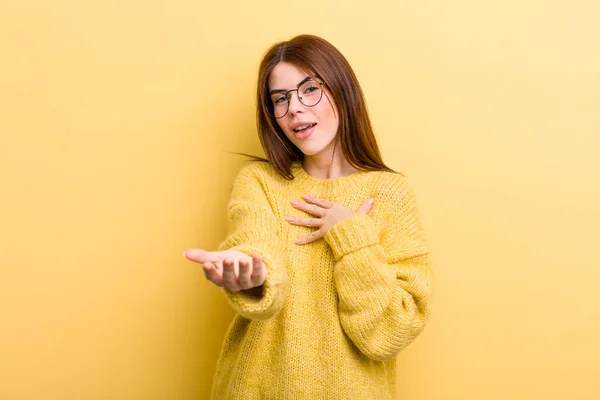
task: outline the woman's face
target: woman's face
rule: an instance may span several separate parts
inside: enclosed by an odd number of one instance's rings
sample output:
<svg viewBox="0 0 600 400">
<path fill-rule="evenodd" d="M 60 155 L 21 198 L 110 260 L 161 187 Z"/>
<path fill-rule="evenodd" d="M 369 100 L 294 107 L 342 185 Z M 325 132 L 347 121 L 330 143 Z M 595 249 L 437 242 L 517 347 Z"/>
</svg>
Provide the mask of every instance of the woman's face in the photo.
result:
<svg viewBox="0 0 600 400">
<path fill-rule="evenodd" d="M 289 140 L 301 150 L 306 156 L 325 155 L 331 155 L 337 133 L 338 123 L 337 110 L 330 94 L 325 86 L 317 85 L 321 87 L 324 93 L 319 103 L 314 106 L 309 107 L 300 102 L 296 91 L 290 92 L 289 108 L 287 114 L 281 118 L 275 119 Z M 309 75 L 293 64 L 286 62 L 280 62 L 275 67 L 269 77 L 269 96 L 274 91 L 296 89 Z M 303 100 L 308 103 L 308 90 Z M 298 130 L 308 125 L 313 126 L 303 130 Z M 321 82 L 317 78 L 313 78 L 316 83 Z"/>
</svg>

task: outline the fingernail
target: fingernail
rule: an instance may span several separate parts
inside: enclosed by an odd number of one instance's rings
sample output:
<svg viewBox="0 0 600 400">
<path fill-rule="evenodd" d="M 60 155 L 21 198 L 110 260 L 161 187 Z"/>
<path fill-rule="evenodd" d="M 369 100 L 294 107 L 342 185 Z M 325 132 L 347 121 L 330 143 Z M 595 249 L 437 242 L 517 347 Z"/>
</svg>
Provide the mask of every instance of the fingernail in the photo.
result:
<svg viewBox="0 0 600 400">
<path fill-rule="evenodd" d="M 186 255 L 187 251 L 184 251 L 182 255 L 185 257 L 186 257 Z"/>
<path fill-rule="evenodd" d="M 285 221 L 292 222 L 295 220 L 293 217 L 286 217 L 285 219 L 287 220 Z"/>
<path fill-rule="evenodd" d="M 373 205 L 374 201 L 374 198 L 370 198 L 368 201 L 368 203 L 369 205 Z"/>
<path fill-rule="evenodd" d="M 298 205 L 300 203 L 296 200 L 293 200 L 290 202 L 294 205 Z"/>
</svg>

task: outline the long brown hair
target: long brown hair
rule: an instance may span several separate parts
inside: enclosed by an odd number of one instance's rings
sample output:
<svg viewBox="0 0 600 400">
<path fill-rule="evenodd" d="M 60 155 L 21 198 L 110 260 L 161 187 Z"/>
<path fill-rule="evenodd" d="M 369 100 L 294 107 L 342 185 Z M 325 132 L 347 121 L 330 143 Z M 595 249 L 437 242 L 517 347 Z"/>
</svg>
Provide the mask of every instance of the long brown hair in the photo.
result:
<svg viewBox="0 0 600 400">
<path fill-rule="evenodd" d="M 274 44 L 265 54 L 259 68 L 257 90 L 257 126 L 260 140 L 267 159 L 243 153 L 235 153 L 247 156 L 257 161 L 269 162 L 285 179 L 293 179 L 290 167 L 294 161 L 304 161 L 304 155 L 286 136 L 272 116 L 267 111 L 270 106 L 268 81 L 271 73 L 279 62 L 289 62 L 309 73 L 316 75 L 325 82 L 328 91 L 337 106 L 339 122 L 336 139 L 340 143 L 344 158 L 355 168 L 359 170 L 385 171 L 396 172 L 384 165 L 373 131 L 362 90 L 352 69 L 345 57 L 328 41 L 313 35 L 300 35 L 289 40 Z"/>
</svg>

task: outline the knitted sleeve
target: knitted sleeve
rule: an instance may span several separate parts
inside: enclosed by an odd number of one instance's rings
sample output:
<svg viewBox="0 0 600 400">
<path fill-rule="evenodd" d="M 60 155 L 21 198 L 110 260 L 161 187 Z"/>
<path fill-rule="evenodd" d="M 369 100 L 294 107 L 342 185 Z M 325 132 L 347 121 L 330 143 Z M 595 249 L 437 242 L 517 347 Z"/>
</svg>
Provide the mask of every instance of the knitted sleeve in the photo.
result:
<svg viewBox="0 0 600 400">
<path fill-rule="evenodd" d="M 268 272 L 267 278 L 261 287 L 235 292 L 224 288 L 227 299 L 235 311 L 244 317 L 257 320 L 263 320 L 271 318 L 279 312 L 283 305 L 287 283 L 287 276 L 284 257 L 285 251 L 280 233 L 281 227 L 273 211 L 267 195 L 269 188 L 265 183 L 266 173 L 261 167 L 254 164 L 248 164 L 241 169 L 235 179 L 228 206 L 228 234 L 226 239 L 219 245 L 218 250 L 236 250 L 251 255 L 256 253 L 261 256 Z"/>
<path fill-rule="evenodd" d="M 344 331 L 361 352 L 371 359 L 381 361 L 394 356 L 415 339 L 425 326 L 429 313 L 429 303 L 432 287 L 432 274 L 422 227 L 416 206 L 414 193 L 403 184 L 389 186 L 389 190 L 383 194 L 386 198 L 380 200 L 389 210 L 387 220 L 380 230 L 369 215 L 356 214 L 337 223 L 327 232 L 325 239 L 330 246 L 335 257 L 334 277 L 339 297 L 339 316 Z"/>
</svg>

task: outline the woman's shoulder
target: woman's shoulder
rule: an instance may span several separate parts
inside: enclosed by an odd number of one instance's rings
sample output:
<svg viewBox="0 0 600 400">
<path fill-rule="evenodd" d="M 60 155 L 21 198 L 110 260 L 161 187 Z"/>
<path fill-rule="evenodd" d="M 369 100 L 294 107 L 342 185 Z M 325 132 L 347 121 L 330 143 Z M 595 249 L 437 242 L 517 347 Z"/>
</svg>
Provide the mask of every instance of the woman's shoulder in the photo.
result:
<svg viewBox="0 0 600 400">
<path fill-rule="evenodd" d="M 235 181 L 235 185 L 253 186 L 264 187 L 273 185 L 278 179 L 277 173 L 270 163 L 259 161 L 249 161 L 241 167 L 236 176 Z"/>
<path fill-rule="evenodd" d="M 376 171 L 371 174 L 372 178 L 370 180 L 371 184 L 370 191 L 372 195 L 386 214 L 394 214 L 401 211 L 407 204 L 412 204 L 416 201 L 414 188 L 411 184 L 408 177 L 404 173 L 384 171 Z"/>
<path fill-rule="evenodd" d="M 262 176 L 273 176 L 274 169 L 269 162 L 263 161 L 253 161 L 249 161 L 241 167 L 237 175 L 239 177 L 253 177 L 258 178 Z"/>
<path fill-rule="evenodd" d="M 383 171 L 374 171 L 370 172 L 371 177 L 370 181 L 374 189 L 381 192 L 391 192 L 396 193 L 399 191 L 405 191 L 411 189 L 408 177 L 404 173 L 400 172 L 396 172 L 381 170 Z"/>
</svg>

